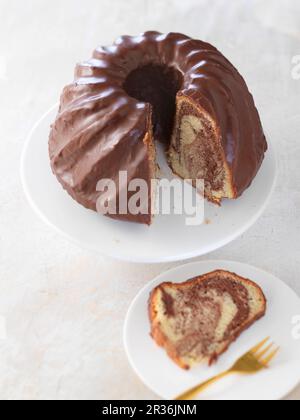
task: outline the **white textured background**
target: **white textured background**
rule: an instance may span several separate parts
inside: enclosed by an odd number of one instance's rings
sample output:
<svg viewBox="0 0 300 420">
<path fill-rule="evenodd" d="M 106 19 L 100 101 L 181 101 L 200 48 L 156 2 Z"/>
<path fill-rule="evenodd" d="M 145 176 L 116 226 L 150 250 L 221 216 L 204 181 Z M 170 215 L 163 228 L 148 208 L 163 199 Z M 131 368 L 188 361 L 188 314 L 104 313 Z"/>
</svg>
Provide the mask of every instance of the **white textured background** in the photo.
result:
<svg viewBox="0 0 300 420">
<path fill-rule="evenodd" d="M 19 163 L 24 140 L 31 127 L 42 114 L 57 101 L 62 87 L 72 79 L 74 63 L 87 58 L 97 44 L 107 44 L 120 34 L 136 34 L 145 30 L 180 31 L 211 42 L 224 52 L 242 72 L 253 92 L 269 137 L 278 147 L 280 162 L 280 175 L 275 194 L 265 214 L 249 232 L 227 247 L 212 254 L 208 258 L 231 259 L 249 263 L 267 270 L 280 277 L 300 294 L 300 219 L 299 215 L 300 199 L 300 81 L 292 78 L 292 58 L 300 54 L 300 0 L 50 0 L 0 0 L 0 314 L 6 318 L 7 340 L 0 339 L 0 399 L 141 399 L 156 398 L 135 376 L 128 364 L 122 346 L 122 329 L 124 316 L 131 301 L 142 286 L 163 270 L 170 268 L 171 264 L 152 266 L 125 264 L 100 257 L 75 246 L 53 232 L 34 215 L 23 196 L 19 176 Z M 290 397 L 300 400 L 300 388 Z"/>
</svg>

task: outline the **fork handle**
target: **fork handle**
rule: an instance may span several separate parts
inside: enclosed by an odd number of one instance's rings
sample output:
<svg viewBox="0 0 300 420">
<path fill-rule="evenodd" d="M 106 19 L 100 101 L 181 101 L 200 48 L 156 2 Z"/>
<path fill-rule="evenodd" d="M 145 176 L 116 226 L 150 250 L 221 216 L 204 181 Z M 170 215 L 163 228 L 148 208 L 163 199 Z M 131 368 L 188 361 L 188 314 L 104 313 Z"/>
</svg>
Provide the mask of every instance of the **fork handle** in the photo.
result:
<svg viewBox="0 0 300 420">
<path fill-rule="evenodd" d="M 176 398 L 174 399 L 177 400 L 193 400 L 197 395 L 205 390 L 211 385 L 223 378 L 233 373 L 232 371 L 226 371 L 208 380 L 184 393 Z"/>
</svg>

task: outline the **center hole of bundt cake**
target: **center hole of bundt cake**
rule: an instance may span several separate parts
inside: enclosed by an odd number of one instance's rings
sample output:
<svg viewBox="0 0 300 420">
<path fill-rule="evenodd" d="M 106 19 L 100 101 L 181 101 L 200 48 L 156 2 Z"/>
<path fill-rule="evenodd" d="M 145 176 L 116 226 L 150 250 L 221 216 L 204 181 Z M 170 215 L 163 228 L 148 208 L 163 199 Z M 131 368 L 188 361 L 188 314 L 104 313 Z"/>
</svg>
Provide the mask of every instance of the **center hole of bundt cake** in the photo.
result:
<svg viewBox="0 0 300 420">
<path fill-rule="evenodd" d="M 136 69 L 129 74 L 126 79 L 124 84 L 124 88 L 128 95 L 142 102 L 151 103 L 153 110 L 153 129 L 155 138 L 169 144 L 173 129 L 176 110 L 176 95 L 183 83 L 183 76 L 179 71 L 172 67 L 156 65 L 147 65 Z"/>
</svg>

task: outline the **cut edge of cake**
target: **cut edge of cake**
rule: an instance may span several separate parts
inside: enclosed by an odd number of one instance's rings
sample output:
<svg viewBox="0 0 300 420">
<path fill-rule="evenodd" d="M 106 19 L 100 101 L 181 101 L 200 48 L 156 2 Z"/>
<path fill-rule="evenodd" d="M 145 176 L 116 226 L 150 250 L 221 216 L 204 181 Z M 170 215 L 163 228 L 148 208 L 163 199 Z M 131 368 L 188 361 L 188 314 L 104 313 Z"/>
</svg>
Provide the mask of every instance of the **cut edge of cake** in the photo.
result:
<svg viewBox="0 0 300 420">
<path fill-rule="evenodd" d="M 221 137 L 216 122 L 202 107 L 189 98 L 179 93 L 176 99 L 176 114 L 174 120 L 174 127 L 167 156 L 169 166 L 175 175 L 185 180 L 192 180 L 194 187 L 196 187 L 196 179 L 205 180 L 204 197 L 209 201 L 220 206 L 223 199 L 233 199 L 237 198 L 237 193 L 233 183 L 232 173 L 226 159 L 224 151 L 221 142 Z M 183 151 L 176 150 L 176 145 L 179 135 L 181 143 L 180 147 L 191 144 L 193 137 L 193 133 L 203 130 L 204 121 L 211 131 L 211 145 L 214 149 L 210 159 L 215 159 L 219 153 L 219 168 L 222 168 L 222 186 L 219 190 L 212 190 L 209 186 L 208 179 L 200 174 L 195 177 L 182 163 L 182 157 Z M 148 146 L 150 171 L 152 174 L 151 197 L 151 204 L 150 202 L 151 213 L 149 225 L 153 223 L 156 205 L 157 195 L 157 181 L 158 183 L 157 169 L 156 148 L 151 117 L 147 133 L 144 139 L 144 143 Z M 187 104 L 193 112 L 181 115 L 181 110 Z M 193 139 L 199 143 L 194 146 L 199 146 L 201 141 L 205 140 L 205 138 Z M 207 161 L 201 167 L 205 172 L 207 169 Z M 203 195 L 203 190 L 197 192 Z M 215 182 L 217 180 L 213 179 L 209 181 Z"/>
<path fill-rule="evenodd" d="M 148 126 L 146 133 L 143 140 L 144 144 L 147 149 L 148 153 L 149 176 L 148 185 L 149 190 L 148 203 L 148 218 L 147 225 L 149 226 L 153 223 L 155 212 L 157 196 L 157 181 L 158 177 L 157 162 L 157 155 L 154 136 L 153 134 L 152 113 L 153 111 L 151 106 L 148 117 L 147 127 Z"/>
<path fill-rule="evenodd" d="M 196 179 L 204 179 L 205 183 L 205 189 L 204 194 L 206 199 L 220 206 L 224 198 L 232 199 L 237 198 L 237 193 L 233 183 L 232 172 L 228 164 L 221 142 L 221 134 L 216 122 L 205 109 L 191 99 L 182 94 L 178 94 L 176 102 L 176 110 L 175 125 L 168 154 L 169 163 L 174 173 L 183 179 L 191 179 L 195 183 Z M 197 157 L 196 151 L 198 151 L 198 156 L 206 152 L 206 160 L 203 156 L 198 162 L 194 162 Z M 213 167 L 213 173 L 209 174 L 210 169 L 209 164 Z M 213 188 L 214 184 L 218 188 Z"/>
</svg>

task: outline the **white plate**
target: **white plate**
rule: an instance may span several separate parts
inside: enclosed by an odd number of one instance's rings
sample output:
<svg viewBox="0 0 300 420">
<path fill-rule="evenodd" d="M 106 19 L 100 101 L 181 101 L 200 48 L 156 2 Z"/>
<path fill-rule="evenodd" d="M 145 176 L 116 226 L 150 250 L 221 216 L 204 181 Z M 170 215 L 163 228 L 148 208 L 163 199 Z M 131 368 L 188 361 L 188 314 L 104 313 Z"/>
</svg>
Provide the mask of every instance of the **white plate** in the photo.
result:
<svg viewBox="0 0 300 420">
<path fill-rule="evenodd" d="M 133 302 L 127 316 L 124 328 L 124 341 L 127 354 L 132 367 L 140 378 L 151 390 L 164 399 L 171 399 L 207 379 L 231 367 L 234 362 L 257 343 L 269 336 L 281 347 L 280 353 L 273 362 L 270 369 L 252 376 L 233 376 L 223 380 L 206 391 L 198 398 L 212 400 L 277 400 L 284 397 L 297 386 L 300 380 L 300 330 L 293 323 L 300 314 L 300 300 L 294 292 L 280 280 L 270 274 L 256 268 L 236 262 L 214 261 L 194 263 L 179 267 L 161 275 L 143 289 Z M 150 290 L 163 282 L 181 282 L 217 269 L 223 269 L 234 272 L 244 277 L 254 280 L 264 291 L 268 301 L 267 315 L 246 331 L 242 335 L 219 360 L 217 364 L 211 368 L 201 365 L 189 371 L 182 370 L 169 359 L 164 350 L 158 347 L 150 337 L 150 326 L 147 313 Z M 298 332 L 299 338 L 293 336 Z"/>
<path fill-rule="evenodd" d="M 262 213 L 266 206 L 275 184 L 276 174 L 276 160 L 274 150 L 270 147 L 262 167 L 252 185 L 238 201 L 226 201 L 221 208 L 206 202 L 205 216 L 210 223 L 199 226 L 186 226 L 184 216 L 158 216 L 151 227 L 143 226 L 111 220 L 85 209 L 72 200 L 62 188 L 51 171 L 48 154 L 48 140 L 50 125 L 54 120 L 57 112 L 56 105 L 35 125 L 27 140 L 22 159 L 21 170 L 21 176 L 25 192 L 32 206 L 42 219 L 58 231 L 79 244 L 105 255 L 133 262 L 156 263 L 183 260 L 206 254 L 223 246 L 234 240 L 252 226 Z"/>
</svg>

